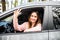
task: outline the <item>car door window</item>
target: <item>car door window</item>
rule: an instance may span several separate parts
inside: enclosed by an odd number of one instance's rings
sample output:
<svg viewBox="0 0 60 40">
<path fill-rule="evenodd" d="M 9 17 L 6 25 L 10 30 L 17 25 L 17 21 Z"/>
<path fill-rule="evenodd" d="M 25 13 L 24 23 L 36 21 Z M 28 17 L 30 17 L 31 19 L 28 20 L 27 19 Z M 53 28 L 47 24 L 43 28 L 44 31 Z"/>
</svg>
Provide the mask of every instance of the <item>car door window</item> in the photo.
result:
<svg viewBox="0 0 60 40">
<path fill-rule="evenodd" d="M 53 22 L 56 29 L 60 29 L 60 7 L 53 7 Z"/>
</svg>

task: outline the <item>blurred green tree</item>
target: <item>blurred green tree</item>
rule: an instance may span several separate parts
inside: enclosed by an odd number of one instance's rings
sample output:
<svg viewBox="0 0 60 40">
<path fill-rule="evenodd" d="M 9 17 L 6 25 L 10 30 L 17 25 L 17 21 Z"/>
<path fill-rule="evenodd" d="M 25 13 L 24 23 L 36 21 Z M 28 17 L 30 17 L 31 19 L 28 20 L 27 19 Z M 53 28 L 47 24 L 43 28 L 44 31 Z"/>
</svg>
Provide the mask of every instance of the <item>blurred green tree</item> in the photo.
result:
<svg viewBox="0 0 60 40">
<path fill-rule="evenodd" d="M 14 5 L 15 8 L 18 4 L 18 0 L 15 0 Z"/>
<path fill-rule="evenodd" d="M 5 0 L 1 0 L 2 4 L 2 10 L 3 12 L 6 11 L 6 4 Z"/>
</svg>

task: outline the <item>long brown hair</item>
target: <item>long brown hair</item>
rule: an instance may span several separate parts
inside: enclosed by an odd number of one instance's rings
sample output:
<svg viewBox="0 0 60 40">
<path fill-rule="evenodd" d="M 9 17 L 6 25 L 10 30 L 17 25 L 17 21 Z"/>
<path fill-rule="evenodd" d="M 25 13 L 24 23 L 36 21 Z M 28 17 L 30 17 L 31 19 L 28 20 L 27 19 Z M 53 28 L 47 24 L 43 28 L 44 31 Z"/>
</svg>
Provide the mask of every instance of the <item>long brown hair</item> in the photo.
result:
<svg viewBox="0 0 60 40">
<path fill-rule="evenodd" d="M 35 22 L 34 27 L 39 23 L 41 23 L 41 21 L 40 16 L 38 11 L 32 11 L 29 16 L 28 18 L 29 28 L 31 28 L 32 24 L 29 20 L 30 17 L 33 12 L 35 12 L 36 13 L 38 17 L 37 16 L 37 21 Z"/>
</svg>

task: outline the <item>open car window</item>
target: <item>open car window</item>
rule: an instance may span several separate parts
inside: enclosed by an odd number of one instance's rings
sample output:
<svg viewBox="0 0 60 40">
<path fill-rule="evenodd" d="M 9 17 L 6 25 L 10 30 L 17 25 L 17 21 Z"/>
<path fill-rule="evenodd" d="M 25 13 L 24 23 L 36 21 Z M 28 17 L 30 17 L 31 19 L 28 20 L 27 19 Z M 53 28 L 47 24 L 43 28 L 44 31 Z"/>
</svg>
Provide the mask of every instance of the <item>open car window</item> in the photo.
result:
<svg viewBox="0 0 60 40">
<path fill-rule="evenodd" d="M 44 9 L 45 9 L 45 7 L 26 8 L 26 9 L 23 9 L 21 10 L 21 15 L 18 16 L 18 23 L 20 25 L 23 24 L 23 23 L 28 21 L 28 17 L 30 12 L 31 13 L 32 11 L 38 11 L 40 16 L 39 18 L 41 19 L 42 26 L 43 25 L 43 18 L 44 18 Z M 4 30 L 3 31 L 1 31 L 1 34 L 2 32 L 7 32 L 7 33 L 14 32 L 15 29 L 14 29 L 14 27 L 13 27 L 13 13 L 9 15 L 6 16 L 1 18 L 0 22 L 2 23 L 0 24 L 1 26 L 4 25 L 5 26 L 5 24 L 3 24 L 3 23 L 7 22 L 7 24 L 6 25 L 9 25 L 5 27 L 8 27 L 8 32 L 7 29 L 5 31 Z M 16 32 L 20 32 L 20 31 L 16 31 Z M 43 28 L 43 26 L 42 27 Z M 2 25 L 1 24 L 2 24 Z M 9 27 L 8 26 L 9 26 Z M 11 26 L 11 27 L 10 27 Z M 3 28 L 4 29 L 4 28 Z M 2 30 L 2 29 L 1 30 Z M 47 30 L 47 29 L 46 29 Z"/>
</svg>

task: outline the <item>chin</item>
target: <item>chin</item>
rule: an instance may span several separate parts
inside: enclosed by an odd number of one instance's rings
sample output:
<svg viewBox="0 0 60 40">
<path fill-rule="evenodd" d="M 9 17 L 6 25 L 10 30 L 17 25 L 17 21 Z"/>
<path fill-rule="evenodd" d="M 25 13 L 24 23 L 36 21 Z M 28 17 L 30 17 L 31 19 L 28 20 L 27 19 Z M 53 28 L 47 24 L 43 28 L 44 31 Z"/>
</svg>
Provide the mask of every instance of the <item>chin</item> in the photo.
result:
<svg viewBox="0 0 60 40">
<path fill-rule="evenodd" d="M 30 22 L 35 23 L 37 21 L 30 20 Z"/>
</svg>

